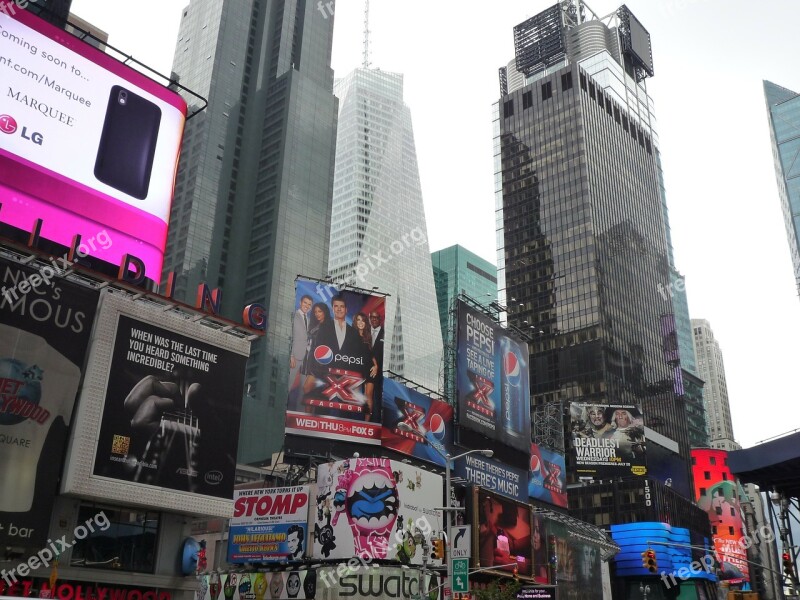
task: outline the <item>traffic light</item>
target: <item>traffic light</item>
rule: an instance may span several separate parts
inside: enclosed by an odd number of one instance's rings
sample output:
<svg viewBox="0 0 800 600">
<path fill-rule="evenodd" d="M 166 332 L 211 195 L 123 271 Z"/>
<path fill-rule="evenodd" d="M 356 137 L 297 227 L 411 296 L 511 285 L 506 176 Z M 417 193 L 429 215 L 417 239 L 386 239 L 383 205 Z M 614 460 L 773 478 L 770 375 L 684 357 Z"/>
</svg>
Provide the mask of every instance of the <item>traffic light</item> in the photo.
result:
<svg viewBox="0 0 800 600">
<path fill-rule="evenodd" d="M 444 560 L 445 554 L 444 539 L 433 539 L 432 541 L 433 549 L 431 554 L 431 558 L 433 559 Z"/>
<path fill-rule="evenodd" d="M 783 572 L 786 576 L 793 577 L 793 566 L 791 558 L 789 552 L 783 552 L 782 556 L 783 568 Z"/>
<path fill-rule="evenodd" d="M 642 566 L 651 573 L 658 573 L 658 568 L 655 550 L 648 549 L 641 553 L 642 561 Z"/>
</svg>

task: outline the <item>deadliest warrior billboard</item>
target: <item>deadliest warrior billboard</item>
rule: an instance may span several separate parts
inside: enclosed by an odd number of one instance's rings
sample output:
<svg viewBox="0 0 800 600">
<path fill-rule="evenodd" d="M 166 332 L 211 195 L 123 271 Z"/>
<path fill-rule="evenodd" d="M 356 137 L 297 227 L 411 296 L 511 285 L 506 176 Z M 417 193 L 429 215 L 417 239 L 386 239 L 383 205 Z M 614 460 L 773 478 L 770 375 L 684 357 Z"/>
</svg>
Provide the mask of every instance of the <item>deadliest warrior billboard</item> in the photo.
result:
<svg viewBox="0 0 800 600">
<path fill-rule="evenodd" d="M 529 453 L 531 438 L 530 394 L 527 344 L 512 339 L 504 328 L 488 317 L 460 302 L 458 312 L 458 328 L 456 373 L 458 406 L 458 425 L 475 431 L 496 441 Z"/>
<path fill-rule="evenodd" d="M 300 561 L 307 555 L 309 502 L 310 494 L 310 486 L 297 486 L 286 488 L 255 489 L 239 490 L 234 491 L 234 514 L 230 521 L 230 532 L 228 538 L 228 562 L 235 563 L 281 561 Z"/>
<path fill-rule="evenodd" d="M 8 260 L 0 259 L 0 479 L 3 483 L 3 491 L 0 495 L 0 546 L 45 547 L 50 516 L 66 445 L 68 431 L 78 390 L 99 296 L 97 291 L 60 279 L 49 280 L 47 265 L 38 270 Z"/>
<path fill-rule="evenodd" d="M 121 293 L 104 292 L 92 336 L 86 376 L 71 437 L 61 491 L 67 494 L 81 494 L 107 500 L 123 501 L 150 508 L 175 510 L 186 513 L 229 517 L 234 484 L 245 369 L 251 343 L 239 333 L 212 328 L 198 319 L 202 314 L 187 310 L 165 312 L 163 306 L 145 299 L 136 300 Z"/>
<path fill-rule="evenodd" d="M 292 339 L 286 420 L 286 433 L 380 445 L 383 371 L 385 297 L 338 289 L 334 286 L 300 279 L 297 283 L 295 309 L 292 315 Z"/>
<path fill-rule="evenodd" d="M 597 479 L 620 477 L 629 474 L 644 476 L 647 472 L 645 451 L 646 449 L 642 414 L 635 405 L 578 403 L 571 403 L 570 408 L 573 452 L 576 458 L 576 477 L 590 477 Z"/>
<path fill-rule="evenodd" d="M 406 564 L 423 564 L 423 542 L 430 544 L 431 534 L 443 527 L 442 511 L 431 507 L 441 506 L 443 495 L 442 477 L 401 462 L 375 458 L 353 458 L 346 460 L 319 465 L 314 530 L 314 559 L 337 559 L 357 557 L 367 560 L 378 559 L 393 560 Z M 433 566 L 441 566 L 435 560 Z"/>
<path fill-rule="evenodd" d="M 92 250 L 89 254 L 116 266 L 127 253 L 141 258 L 151 279 L 156 279 L 161 270 L 176 169 L 186 113 L 186 102 L 176 93 L 73 36 L 49 24 L 8 0 L 0 0 L 0 69 L 3 74 L 0 85 L 0 199 L 3 223 L 28 232 L 34 219 L 43 219 L 41 237 L 69 247 L 76 233 L 86 241 L 106 229 L 115 243 Z"/>
<path fill-rule="evenodd" d="M 393 380 L 385 379 L 383 383 L 383 417 L 382 446 L 442 466 L 446 465 L 444 457 L 453 448 L 453 407 L 445 402 L 433 399 Z"/>
</svg>

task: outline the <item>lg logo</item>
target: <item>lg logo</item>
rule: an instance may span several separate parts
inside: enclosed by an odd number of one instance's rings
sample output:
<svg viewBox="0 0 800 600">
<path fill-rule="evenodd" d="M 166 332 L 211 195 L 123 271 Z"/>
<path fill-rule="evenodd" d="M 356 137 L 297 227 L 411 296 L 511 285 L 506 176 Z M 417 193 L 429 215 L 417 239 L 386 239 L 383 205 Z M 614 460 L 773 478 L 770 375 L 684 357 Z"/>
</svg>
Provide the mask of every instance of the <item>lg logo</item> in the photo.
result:
<svg viewBox="0 0 800 600">
<path fill-rule="evenodd" d="M 0 131 L 7 134 L 11 134 L 15 133 L 18 127 L 16 122 L 14 118 L 9 115 L 0 115 Z"/>
<path fill-rule="evenodd" d="M 6 134 L 14 134 L 18 129 L 18 125 L 15 119 L 9 115 L 4 114 L 0 116 L 0 131 Z M 26 140 L 30 141 L 35 144 L 41 146 L 43 145 L 43 136 L 41 133 L 35 132 L 29 134 L 27 128 L 23 126 L 21 134 L 21 137 Z"/>
</svg>

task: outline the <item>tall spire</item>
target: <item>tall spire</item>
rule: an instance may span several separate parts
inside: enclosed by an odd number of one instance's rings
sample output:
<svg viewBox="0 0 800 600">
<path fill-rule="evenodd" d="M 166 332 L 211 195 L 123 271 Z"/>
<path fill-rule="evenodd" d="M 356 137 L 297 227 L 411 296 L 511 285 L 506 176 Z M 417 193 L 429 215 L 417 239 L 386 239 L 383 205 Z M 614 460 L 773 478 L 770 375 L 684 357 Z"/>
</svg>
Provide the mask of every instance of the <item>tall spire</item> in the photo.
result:
<svg viewBox="0 0 800 600">
<path fill-rule="evenodd" d="M 364 17 L 364 38 L 363 47 L 364 45 L 363 54 L 363 68 L 367 70 L 370 66 L 369 55 L 369 33 L 370 35 L 369 26 L 369 0 L 365 0 Z"/>
</svg>

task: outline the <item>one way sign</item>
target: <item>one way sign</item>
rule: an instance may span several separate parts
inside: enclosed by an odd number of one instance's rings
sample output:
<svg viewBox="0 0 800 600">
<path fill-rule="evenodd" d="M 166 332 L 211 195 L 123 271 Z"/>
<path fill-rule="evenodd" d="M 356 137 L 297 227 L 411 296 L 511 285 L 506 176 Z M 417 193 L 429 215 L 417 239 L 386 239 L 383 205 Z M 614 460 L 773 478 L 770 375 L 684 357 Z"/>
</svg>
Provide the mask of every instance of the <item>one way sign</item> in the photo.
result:
<svg viewBox="0 0 800 600">
<path fill-rule="evenodd" d="M 451 535 L 450 539 L 452 540 L 451 555 L 452 558 L 471 558 L 471 526 L 466 526 L 459 526 L 451 528 Z"/>
</svg>

